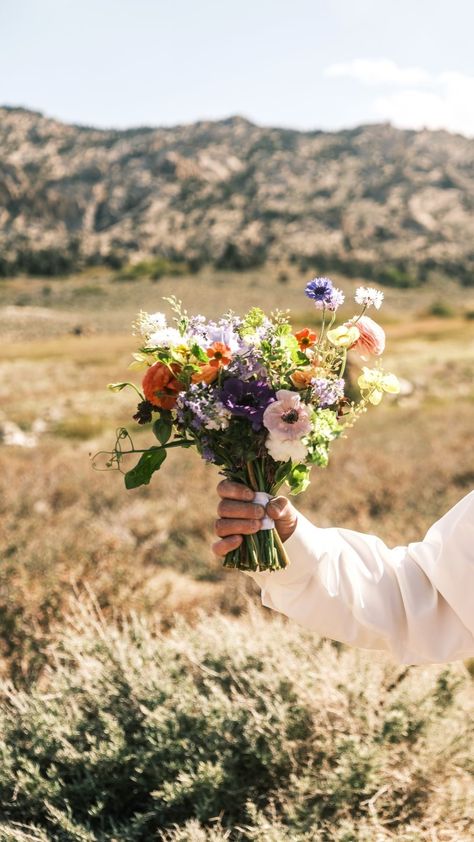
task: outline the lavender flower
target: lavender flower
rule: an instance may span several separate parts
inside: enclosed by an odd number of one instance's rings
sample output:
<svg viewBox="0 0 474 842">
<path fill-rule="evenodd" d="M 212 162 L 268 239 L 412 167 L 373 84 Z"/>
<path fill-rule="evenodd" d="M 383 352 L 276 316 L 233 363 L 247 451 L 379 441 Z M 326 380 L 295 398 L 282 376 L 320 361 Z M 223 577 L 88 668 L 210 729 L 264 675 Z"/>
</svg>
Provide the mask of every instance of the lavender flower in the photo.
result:
<svg viewBox="0 0 474 842">
<path fill-rule="evenodd" d="M 276 394 L 267 384 L 261 381 L 254 381 L 246 382 L 236 378 L 229 378 L 224 383 L 219 395 L 222 404 L 228 408 L 233 416 L 244 418 L 251 422 L 253 431 L 258 432 L 263 426 L 263 414 L 269 403 L 276 399 Z"/>
<path fill-rule="evenodd" d="M 331 311 L 335 311 L 344 303 L 345 297 L 343 292 L 339 288 L 334 288 L 331 300 L 327 305 L 327 309 Z"/>
<path fill-rule="evenodd" d="M 344 389 L 345 383 L 344 379 L 332 380 L 325 378 L 313 378 L 311 381 L 313 395 L 318 401 L 319 407 L 326 408 L 331 406 L 339 401 L 344 395 Z"/>
<path fill-rule="evenodd" d="M 226 345 L 234 353 L 242 348 L 242 341 L 236 329 L 239 323 L 237 317 L 229 316 L 231 317 L 220 319 L 218 323 L 210 321 L 206 327 L 206 337 L 209 344 L 216 342 L 220 342 Z"/>
<path fill-rule="evenodd" d="M 305 287 L 305 294 L 314 301 L 316 307 L 319 309 L 325 308 L 334 312 L 344 301 L 344 295 L 341 290 L 334 287 L 332 282 L 329 278 L 321 277 L 312 279 Z"/>
<path fill-rule="evenodd" d="M 211 463 L 216 463 L 216 456 L 210 445 L 208 437 L 202 437 L 202 449 L 201 453 L 204 460 Z"/>
<path fill-rule="evenodd" d="M 206 326 L 206 318 L 202 315 L 198 314 L 189 318 L 187 333 L 189 339 L 198 343 L 200 342 L 207 341 Z"/>
<path fill-rule="evenodd" d="M 254 377 L 261 381 L 266 380 L 266 369 L 256 349 L 249 347 L 245 351 L 235 354 L 227 368 L 228 374 L 241 380 L 247 381 Z"/>
<path fill-rule="evenodd" d="M 192 428 L 198 431 L 202 428 L 209 430 L 225 430 L 229 425 L 231 412 L 218 398 L 214 389 L 210 389 L 203 384 L 191 384 L 187 391 L 179 393 L 176 403 L 177 419 L 179 423 L 186 425 L 186 420 L 189 419 L 189 423 Z"/>
</svg>

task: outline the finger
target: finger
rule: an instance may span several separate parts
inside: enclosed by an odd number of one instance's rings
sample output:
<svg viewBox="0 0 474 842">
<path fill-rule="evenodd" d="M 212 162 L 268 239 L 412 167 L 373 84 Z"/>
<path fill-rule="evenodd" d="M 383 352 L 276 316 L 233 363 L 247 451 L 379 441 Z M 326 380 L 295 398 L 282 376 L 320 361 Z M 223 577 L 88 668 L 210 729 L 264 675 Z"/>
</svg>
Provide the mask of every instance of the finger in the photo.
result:
<svg viewBox="0 0 474 842">
<path fill-rule="evenodd" d="M 280 496 L 281 497 L 276 497 L 269 501 L 266 507 L 266 512 L 271 519 L 275 520 L 283 519 L 289 516 L 292 511 L 291 505 L 287 498 Z"/>
<path fill-rule="evenodd" d="M 238 535 L 232 535 L 215 542 L 212 546 L 214 553 L 219 556 L 225 556 L 229 552 L 237 548 L 242 542 L 242 536 Z"/>
<path fill-rule="evenodd" d="M 225 518 L 216 520 L 215 525 L 215 532 L 220 537 L 226 537 L 230 535 L 241 534 L 251 534 L 260 530 L 261 526 L 261 520 L 251 520 Z"/>
<path fill-rule="evenodd" d="M 217 487 L 217 491 L 220 497 L 224 498 L 228 498 L 236 500 L 249 501 L 253 500 L 254 496 L 253 490 L 241 483 L 234 482 L 229 480 L 222 480 Z"/>
<path fill-rule="evenodd" d="M 217 511 L 220 517 L 227 518 L 259 519 L 263 518 L 265 514 L 265 510 L 263 506 L 258 504 L 224 498 L 219 502 Z"/>
</svg>

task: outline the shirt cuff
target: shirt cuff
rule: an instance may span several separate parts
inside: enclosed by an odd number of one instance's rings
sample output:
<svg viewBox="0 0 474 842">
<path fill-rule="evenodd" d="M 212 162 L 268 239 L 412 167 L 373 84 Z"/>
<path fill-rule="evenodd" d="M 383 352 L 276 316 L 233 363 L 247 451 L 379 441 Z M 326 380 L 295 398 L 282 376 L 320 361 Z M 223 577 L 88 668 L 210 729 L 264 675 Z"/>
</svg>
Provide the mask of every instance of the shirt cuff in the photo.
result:
<svg viewBox="0 0 474 842">
<path fill-rule="evenodd" d="M 319 559 L 319 547 L 323 555 L 324 536 L 327 530 L 321 529 L 312 524 L 304 515 L 298 512 L 296 528 L 293 533 L 283 544 L 290 562 L 284 570 L 256 572 L 252 571 L 244 571 L 262 587 L 270 582 L 276 585 L 280 584 L 284 586 L 299 582 L 315 572 Z"/>
</svg>

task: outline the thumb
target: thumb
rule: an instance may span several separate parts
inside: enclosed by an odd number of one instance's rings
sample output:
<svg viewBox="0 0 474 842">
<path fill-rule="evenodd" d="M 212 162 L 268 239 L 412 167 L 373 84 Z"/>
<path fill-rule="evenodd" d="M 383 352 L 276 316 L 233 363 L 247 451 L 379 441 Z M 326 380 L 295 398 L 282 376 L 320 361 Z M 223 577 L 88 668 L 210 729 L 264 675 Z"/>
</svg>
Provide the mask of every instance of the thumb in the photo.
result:
<svg viewBox="0 0 474 842">
<path fill-rule="evenodd" d="M 269 517 L 275 521 L 275 527 L 282 541 L 285 541 L 294 531 L 296 527 L 298 514 L 297 511 L 285 496 L 279 496 L 270 500 L 266 507 L 266 511 Z"/>
</svg>

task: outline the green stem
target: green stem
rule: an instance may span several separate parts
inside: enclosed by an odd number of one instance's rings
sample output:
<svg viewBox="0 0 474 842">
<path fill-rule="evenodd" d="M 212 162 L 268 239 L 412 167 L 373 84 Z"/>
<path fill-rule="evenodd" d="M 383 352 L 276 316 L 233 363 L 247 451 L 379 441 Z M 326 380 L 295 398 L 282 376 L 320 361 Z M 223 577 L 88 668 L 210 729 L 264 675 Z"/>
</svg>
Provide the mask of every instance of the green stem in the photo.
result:
<svg viewBox="0 0 474 842">
<path fill-rule="evenodd" d="M 364 305 L 364 306 L 362 311 L 356 319 L 351 320 L 354 325 L 360 320 L 365 313 L 368 305 Z"/>
<path fill-rule="evenodd" d="M 186 443 L 190 442 L 190 439 L 179 439 L 163 445 L 160 445 L 160 448 L 167 449 L 175 447 L 179 447 Z M 133 448 L 135 449 L 124 451 L 120 451 L 120 455 L 128 455 L 134 453 L 143 453 L 148 452 L 151 448 L 141 449 L 137 449 Z"/>
<path fill-rule="evenodd" d="M 248 461 L 246 464 L 250 482 L 251 486 L 254 491 L 258 491 L 258 485 L 252 461 Z"/>
<path fill-rule="evenodd" d="M 347 362 L 347 350 L 345 347 L 343 350 L 343 355 L 340 372 L 339 373 L 339 377 L 342 378 L 344 374 Z"/>
<path fill-rule="evenodd" d="M 323 305 L 322 316 L 322 320 L 321 333 L 318 341 L 317 348 L 319 350 L 322 344 L 323 338 L 324 338 L 325 328 L 326 309 L 325 305 Z"/>
<path fill-rule="evenodd" d="M 284 562 L 283 567 L 289 566 L 290 561 L 285 549 L 282 541 L 276 529 L 273 529 L 273 536 L 278 549 L 281 556 Z"/>
</svg>

